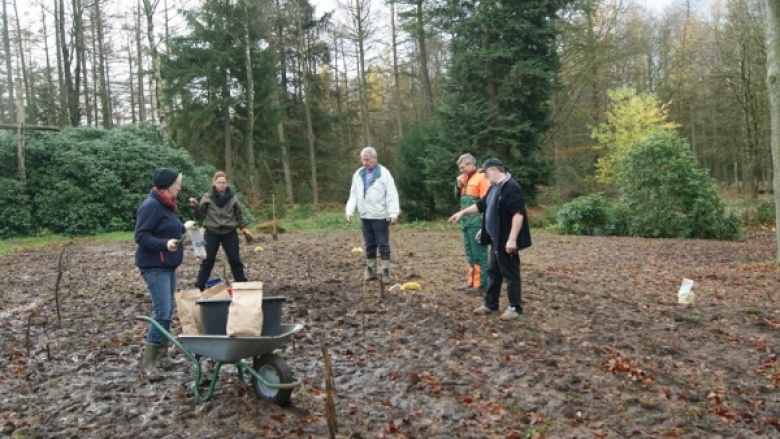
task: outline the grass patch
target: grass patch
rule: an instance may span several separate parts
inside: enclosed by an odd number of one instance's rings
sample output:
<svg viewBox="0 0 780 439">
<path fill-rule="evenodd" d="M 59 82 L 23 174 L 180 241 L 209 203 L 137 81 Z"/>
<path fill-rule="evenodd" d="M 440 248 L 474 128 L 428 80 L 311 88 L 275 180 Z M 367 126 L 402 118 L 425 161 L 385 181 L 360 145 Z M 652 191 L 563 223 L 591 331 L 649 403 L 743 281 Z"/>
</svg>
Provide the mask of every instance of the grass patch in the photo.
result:
<svg viewBox="0 0 780 439">
<path fill-rule="evenodd" d="M 40 236 L 20 238 L 13 238 L 4 240 L 0 240 L 0 255 L 21 251 L 48 249 L 57 249 L 71 243 L 98 242 L 124 242 L 133 240 L 133 232 L 114 232 L 104 234 L 86 237 L 71 237 L 52 234 L 44 234 Z"/>
</svg>

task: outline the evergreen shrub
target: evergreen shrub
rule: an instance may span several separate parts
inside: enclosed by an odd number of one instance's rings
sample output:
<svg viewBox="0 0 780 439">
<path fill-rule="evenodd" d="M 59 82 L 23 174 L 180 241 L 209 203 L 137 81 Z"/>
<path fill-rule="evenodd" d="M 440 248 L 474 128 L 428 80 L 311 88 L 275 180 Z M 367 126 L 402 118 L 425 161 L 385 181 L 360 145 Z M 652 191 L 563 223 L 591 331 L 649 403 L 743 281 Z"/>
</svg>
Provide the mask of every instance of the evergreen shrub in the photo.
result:
<svg viewBox="0 0 780 439">
<path fill-rule="evenodd" d="M 727 213 L 706 170 L 697 161 L 684 141 L 673 131 L 659 131 L 636 144 L 625 154 L 620 177 L 622 198 L 621 202 L 626 210 L 628 235 L 640 237 L 663 238 L 691 238 L 737 240 L 744 237 L 738 217 L 731 213 Z"/>
<path fill-rule="evenodd" d="M 90 127 L 66 128 L 59 132 L 36 132 L 26 134 L 25 162 L 27 179 L 24 183 L 14 180 L 7 181 L 5 187 L 12 188 L 13 196 L 8 193 L 0 196 L 0 209 L 4 218 L 0 224 L 0 237 L 5 237 L 40 234 L 44 231 L 71 236 L 134 230 L 136 209 L 151 190 L 153 168 L 160 166 L 174 168 L 183 174 L 183 187 L 178 196 L 180 220 L 192 219 L 192 211 L 188 208 L 182 209 L 189 197 L 198 198 L 211 187 L 212 166 L 195 166 L 187 151 L 164 146 L 155 125 L 141 124 L 109 130 Z M 0 176 L 17 175 L 15 141 L 11 135 L 0 135 Z"/>
<path fill-rule="evenodd" d="M 563 206 L 558 210 L 557 217 L 559 229 L 562 233 L 581 235 L 605 235 L 610 231 L 612 222 L 611 215 L 612 209 L 610 203 L 603 194 L 598 193 L 579 197 Z"/>
</svg>

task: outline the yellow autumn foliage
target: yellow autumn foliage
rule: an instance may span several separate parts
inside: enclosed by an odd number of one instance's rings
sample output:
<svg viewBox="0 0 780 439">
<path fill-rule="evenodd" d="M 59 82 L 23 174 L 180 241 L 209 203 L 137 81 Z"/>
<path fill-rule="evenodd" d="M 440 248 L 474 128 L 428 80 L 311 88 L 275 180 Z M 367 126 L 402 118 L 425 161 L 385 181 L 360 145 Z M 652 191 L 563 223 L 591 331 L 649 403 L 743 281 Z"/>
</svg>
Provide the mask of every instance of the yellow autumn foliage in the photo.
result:
<svg viewBox="0 0 780 439">
<path fill-rule="evenodd" d="M 634 89 L 625 87 L 608 92 L 611 104 L 610 110 L 606 114 L 607 121 L 593 128 L 590 136 L 598 142 L 595 148 L 605 150 L 605 155 L 598 160 L 596 178 L 598 182 L 609 183 L 614 183 L 623 158 L 633 145 L 644 140 L 651 134 L 659 130 L 675 130 L 679 125 L 668 120 L 668 109 L 666 105 L 661 103 L 655 95 L 648 93 L 637 93 Z"/>
</svg>

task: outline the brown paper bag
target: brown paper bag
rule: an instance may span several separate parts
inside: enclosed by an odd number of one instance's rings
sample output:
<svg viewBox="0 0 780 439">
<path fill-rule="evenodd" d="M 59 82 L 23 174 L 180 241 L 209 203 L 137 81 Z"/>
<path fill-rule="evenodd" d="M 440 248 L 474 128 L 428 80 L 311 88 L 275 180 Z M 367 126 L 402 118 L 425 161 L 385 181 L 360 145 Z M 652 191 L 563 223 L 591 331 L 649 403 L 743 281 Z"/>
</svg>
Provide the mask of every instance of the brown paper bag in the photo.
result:
<svg viewBox="0 0 780 439">
<path fill-rule="evenodd" d="M 226 282 L 222 282 L 204 291 L 203 290 L 202 299 L 207 300 L 230 299 L 230 296 L 226 289 L 227 287 Z"/>
<path fill-rule="evenodd" d="M 201 290 L 195 289 L 190 289 L 181 291 L 175 294 L 175 298 L 178 316 L 181 324 L 183 333 L 195 335 L 202 333 L 201 324 L 201 318 L 200 307 L 196 302 L 202 298 Z"/>
<path fill-rule="evenodd" d="M 241 282 L 233 284 L 233 294 L 232 301 L 229 308 L 227 324 L 227 335 L 233 337 L 256 337 L 261 336 L 263 321 L 263 313 L 262 309 L 263 299 L 263 282 Z"/>
</svg>

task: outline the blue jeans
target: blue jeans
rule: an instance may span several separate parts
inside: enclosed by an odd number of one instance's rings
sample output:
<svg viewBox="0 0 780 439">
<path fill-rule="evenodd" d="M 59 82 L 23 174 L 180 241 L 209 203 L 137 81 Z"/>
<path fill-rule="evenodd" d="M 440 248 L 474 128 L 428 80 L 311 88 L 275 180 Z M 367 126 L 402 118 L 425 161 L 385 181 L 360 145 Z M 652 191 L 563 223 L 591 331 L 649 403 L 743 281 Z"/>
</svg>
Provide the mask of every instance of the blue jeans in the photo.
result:
<svg viewBox="0 0 780 439">
<path fill-rule="evenodd" d="M 148 290 L 152 300 L 153 308 L 153 317 L 165 330 L 170 331 L 171 322 L 174 306 L 174 296 L 177 286 L 177 282 L 175 269 L 151 268 L 153 269 L 140 269 L 141 274 L 147 285 Z M 146 337 L 146 342 L 153 344 L 160 344 L 163 338 L 162 334 L 154 325 L 150 325 Z"/>
<path fill-rule="evenodd" d="M 389 237 L 389 222 L 385 219 L 362 219 L 361 222 L 364 241 L 366 258 L 371 260 L 376 259 L 377 247 L 379 250 L 381 260 L 390 260 L 391 255 Z"/>
</svg>

